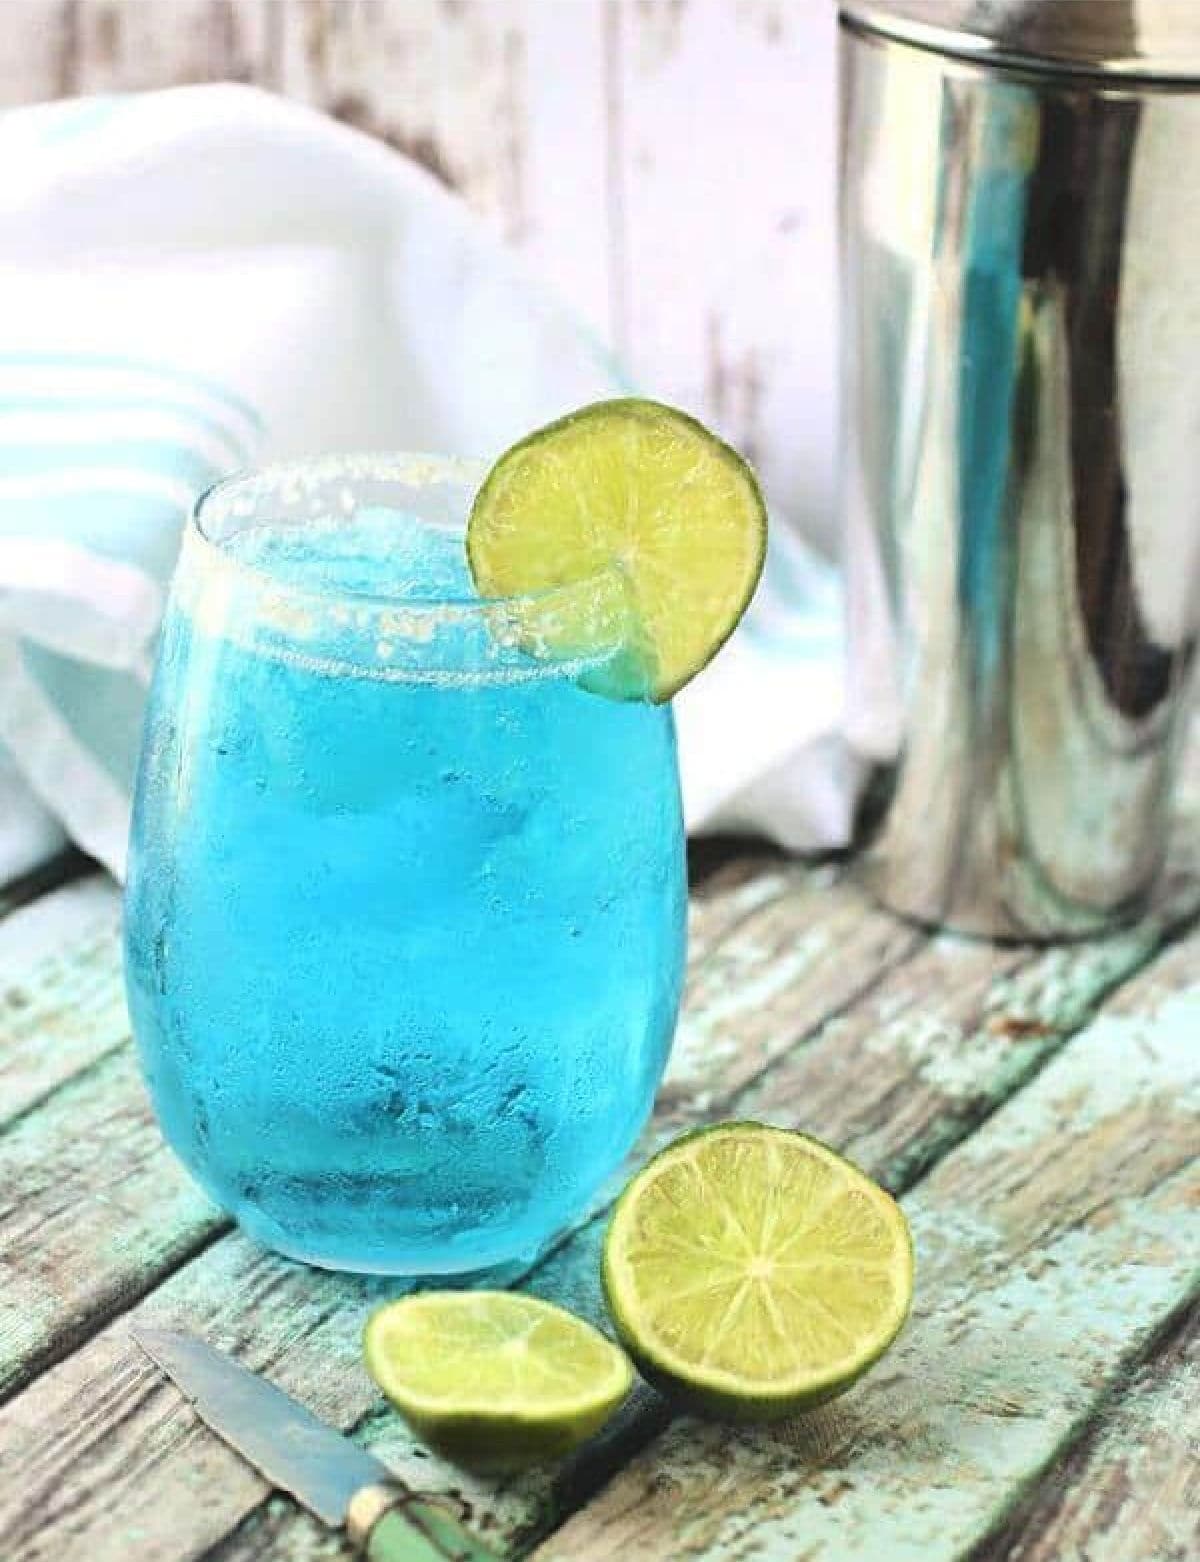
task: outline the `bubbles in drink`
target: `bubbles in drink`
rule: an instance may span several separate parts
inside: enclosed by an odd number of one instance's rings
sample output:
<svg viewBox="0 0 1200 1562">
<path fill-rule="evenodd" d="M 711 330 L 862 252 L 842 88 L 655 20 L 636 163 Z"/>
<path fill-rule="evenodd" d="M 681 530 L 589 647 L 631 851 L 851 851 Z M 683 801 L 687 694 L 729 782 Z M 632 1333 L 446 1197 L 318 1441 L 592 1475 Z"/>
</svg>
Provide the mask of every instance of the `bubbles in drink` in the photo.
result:
<svg viewBox="0 0 1200 1562">
<path fill-rule="evenodd" d="M 667 710 L 587 692 L 568 668 L 533 664 L 515 678 L 477 667 L 479 615 L 464 621 L 459 674 L 453 681 L 354 676 L 359 641 L 341 657 L 284 658 L 173 609 L 164 628 L 130 864 L 127 929 L 129 997 L 147 1075 L 168 1138 L 210 1192 L 266 1243 L 319 1264 L 417 1274 L 475 1269 L 531 1255 L 577 1211 L 630 1146 L 648 1113 L 674 1025 L 682 971 L 684 874 L 672 730 Z M 395 511 L 367 510 L 350 521 L 258 528 L 225 546 L 244 564 L 284 584 L 404 602 L 471 599 L 461 540 Z"/>
</svg>

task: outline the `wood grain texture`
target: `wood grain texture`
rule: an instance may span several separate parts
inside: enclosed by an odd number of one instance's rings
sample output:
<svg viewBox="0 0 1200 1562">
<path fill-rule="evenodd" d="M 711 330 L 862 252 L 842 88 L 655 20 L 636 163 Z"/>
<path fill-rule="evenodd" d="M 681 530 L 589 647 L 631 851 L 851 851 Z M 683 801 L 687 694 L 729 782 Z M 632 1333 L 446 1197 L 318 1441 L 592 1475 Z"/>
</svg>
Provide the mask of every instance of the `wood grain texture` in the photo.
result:
<svg viewBox="0 0 1200 1562">
<path fill-rule="evenodd" d="M 362 1311 L 389 1287 L 299 1270 L 228 1236 L 221 1221 L 184 1179 L 152 1130 L 126 1039 L 112 905 L 95 883 L 12 913 L 0 924 L 0 1385 L 36 1380 L 1 1413 L 0 1555 L 18 1562 L 69 1552 L 94 1558 L 327 1559 L 349 1554 L 210 1437 L 127 1343 L 120 1310 L 195 1328 L 260 1366 L 427 1489 L 462 1493 L 481 1532 L 521 1548 L 583 1506 L 538 1552 L 548 1558 L 950 1558 L 1177 1562 L 1196 1553 L 1195 1324 L 1155 1346 L 1193 1294 L 1197 1262 L 1195 933 L 1194 880 L 1185 866 L 1154 922 L 1090 946 L 1037 953 L 921 936 L 866 908 L 834 869 L 732 864 L 699 904 L 687 1014 L 647 1148 L 686 1125 L 731 1109 L 806 1127 L 836 1141 L 908 1198 L 920 1244 L 920 1309 L 899 1351 L 844 1402 L 779 1433 L 732 1433 L 671 1419 L 662 1401 L 642 1393 L 603 1439 L 561 1469 L 498 1485 L 470 1479 L 430 1457 L 379 1404 L 357 1365 Z M 826 374 L 829 235 L 801 168 L 824 157 L 813 106 L 828 87 L 803 8 L 766 0 L 329 0 L 5 0 L 0 102 L 225 77 L 254 80 L 326 108 L 411 154 L 460 191 L 599 331 L 622 342 L 644 387 L 693 407 L 760 460 L 772 496 L 826 527 L 825 426 L 799 418 Z M 529 1286 L 598 1318 L 599 1214 L 538 1267 Z"/>
<path fill-rule="evenodd" d="M 726 1107 L 731 1089 L 767 1103 L 778 1080 L 777 1115 L 787 1116 L 791 1102 L 818 1099 L 824 1135 L 859 1146 L 862 1159 L 893 1178 L 928 1162 L 930 1152 L 912 1146 L 925 1133 L 943 1150 L 1029 1073 L 1193 904 L 1190 877 L 1182 874 L 1160 925 L 1071 950 L 1034 953 L 915 934 L 866 904 L 826 868 L 787 867 L 718 888 L 697 907 L 697 952 L 682 1046 L 652 1139 Z M 197 1431 L 175 1397 L 142 1368 L 117 1321 L 34 1382 L 0 1415 L 0 1442 L 11 1465 L 0 1532 L 30 1562 L 85 1542 L 96 1562 L 118 1555 L 132 1527 L 145 1562 L 194 1556 L 218 1544 L 221 1558 L 337 1556 L 340 1544 L 288 1507 L 269 1503 L 267 1488 L 214 1440 Z M 482 1532 L 515 1544 L 553 1524 L 625 1455 L 664 1425 L 661 1403 L 645 1395 L 601 1445 L 560 1471 L 538 1472 L 501 1486 L 470 1478 L 432 1458 L 376 1400 L 358 1364 L 358 1331 L 367 1305 L 398 1287 L 318 1274 L 281 1262 L 232 1234 L 175 1273 L 137 1306 L 137 1316 L 176 1323 L 238 1350 L 335 1423 L 352 1426 L 410 1482 L 465 1497 Z M 597 1260 L 603 1222 L 597 1217 L 566 1242 L 532 1277 L 531 1287 L 600 1319 Z M 873 1077 L 910 1081 L 922 1109 L 893 1111 L 900 1089 L 872 1090 Z M 850 1039 L 859 1005 L 865 1005 L 856 1048 Z M 746 1055 L 724 1043 L 744 1030 Z"/>
<path fill-rule="evenodd" d="M 269 5 L 234 3 L 229 0 L 151 0 L 147 3 L 130 3 L 126 0 L 17 0 L 17 4 L 41 11 L 43 27 L 58 35 L 57 92 L 46 96 L 114 92 L 217 79 L 246 80 L 267 78 L 271 71 Z M 21 97 L 37 96 L 37 83 L 26 76 Z"/>
<path fill-rule="evenodd" d="M 320 0 L 301 7 L 286 5 L 274 13 L 278 39 L 274 82 L 282 90 L 372 134 L 423 163 L 445 183 L 468 197 L 506 236 L 518 237 L 523 229 L 525 78 L 524 6 L 514 0 L 446 6 L 438 0 L 408 0 L 402 5 Z"/>
<path fill-rule="evenodd" d="M 123 997 L 118 935 L 119 897 L 110 882 L 97 874 L 48 896 L 0 924 L 0 971 L 8 972 L 8 986 L 0 995 L 0 1081 L 4 1088 L 0 1128 L 0 1249 L 7 1278 L 0 1307 L 0 1397 L 9 1394 L 154 1285 L 228 1226 L 186 1177 L 158 1134 L 134 1061 Z M 790 896 L 800 869 L 747 880 L 728 872 L 692 905 L 692 972 L 702 970 L 706 954 L 752 919 L 756 929 L 775 933 L 741 958 L 748 973 L 772 959 L 778 938 L 801 932 L 825 907 L 824 882 L 815 878 L 807 895 Z M 830 989 L 809 971 L 810 1003 L 839 1002 L 845 992 L 840 978 Z M 878 928 L 861 943 L 862 970 L 869 969 L 877 948 Z M 716 1057 L 689 1065 L 693 1070 L 717 1067 Z M 703 1015 L 703 998 L 691 1004 Z"/>
<path fill-rule="evenodd" d="M 609 337 L 610 240 L 603 0 L 579 0 L 552 6 L 533 0 L 87 0 L 5 0 L 19 25 L 0 53 L 0 105 L 80 93 L 140 90 L 208 80 L 244 80 L 284 93 L 377 137 L 419 163 L 464 197 L 603 338 Z"/>
<path fill-rule="evenodd" d="M 992 1528 L 1020 1491 L 1069 1443 L 1169 1317 L 1195 1294 L 1200 1246 L 1200 1163 L 1195 1155 L 1200 1072 L 1193 1036 L 1200 1017 L 1200 935 L 1191 935 L 1130 982 L 1036 1079 L 934 1169 L 905 1202 L 918 1253 L 917 1304 L 909 1327 L 889 1359 L 844 1399 L 783 1429 L 739 1432 L 680 1421 L 620 1473 L 604 1493 L 534 1554 L 545 1561 L 608 1556 L 842 1559 L 887 1555 L 891 1562 L 959 1558 Z"/>
<path fill-rule="evenodd" d="M 800 517 L 808 534 L 834 544 L 830 451 L 834 449 L 834 133 L 833 8 L 753 0 L 691 0 L 686 4 L 618 0 L 615 60 L 618 127 L 613 151 L 623 233 L 624 309 L 614 326 L 640 385 L 703 416 L 760 467 L 769 498 Z"/>
<path fill-rule="evenodd" d="M 0 1051 L 0 1061 L 38 1102 L 0 1135 L 0 1183 L 11 1189 L 11 1207 L 0 1218 L 0 1235 L 8 1276 L 0 1335 L 0 1387 L 16 1388 L 170 1273 L 226 1225 L 190 1185 L 155 1131 L 127 1040 L 116 943 L 114 893 L 99 879 L 53 897 L 9 920 L 11 955 L 26 954 L 28 973 L 19 985 L 22 1046 Z M 762 1002 L 761 980 L 792 935 L 801 936 L 830 911 L 825 872 L 792 868 L 748 880 L 729 870 L 692 907 L 693 971 L 702 972 L 707 959 L 729 959 L 748 976 L 744 1005 Z M 847 998 L 890 940 L 903 949 L 911 936 L 880 913 L 868 913 L 843 891 L 843 916 L 864 924 L 854 959 L 827 971 L 819 943 L 811 940 L 804 958 L 789 965 L 779 988 L 814 1022 Z M 723 1066 L 719 1055 L 695 1057 L 681 1053 L 690 1076 L 708 1084 Z M 59 1047 L 45 1045 L 59 1028 L 75 1026 L 81 1040 Z M 766 1054 L 748 1048 L 745 1066 L 755 1068 Z M 19 1071 L 33 1063 L 43 1070 L 32 1084 Z M 747 948 L 723 957 L 724 944 L 741 940 Z M 703 1022 L 704 991 L 690 1005 Z M 294 1270 L 301 1288 L 313 1278 L 304 1270 Z"/>
<path fill-rule="evenodd" d="M 74 91 L 73 74 L 78 47 L 75 7 L 61 4 L 56 0 L 6 0 L 3 11 L 3 45 L 0 49 L 0 106 L 67 96 Z"/>
<path fill-rule="evenodd" d="M 0 1135 L 0 1400 L 5 1398 L 131 1303 L 230 1223 L 210 1204 L 164 1145 L 140 1082 L 133 1052 L 127 1046 L 68 1081 L 41 1107 L 25 1114 Z"/>
<path fill-rule="evenodd" d="M 121 977 L 119 891 L 106 876 L 91 872 L 0 920 L 0 1296 L 0 1400 L 8 1396 L 196 1251 L 228 1222 L 205 1201 L 162 1142 L 135 1068 Z"/>
<path fill-rule="evenodd" d="M 1069 1557 L 1095 1562 L 1189 1562 L 1200 1554 L 1200 1305 L 1190 1309 L 1135 1376 L 1128 1390 L 1093 1426 L 1079 1448 L 1050 1473 L 1006 1528 L 973 1555 L 971 1562 L 1054 1562 Z"/>
<path fill-rule="evenodd" d="M 252 81 L 330 112 L 415 158 L 470 202 L 595 333 L 625 356 L 640 388 L 693 409 L 744 448 L 761 467 L 770 500 L 800 517 L 811 534 L 832 543 L 834 77 L 832 8 L 777 0 L 332 0 L 5 0 L 0 63 L 0 104 L 219 79 Z"/>
<path fill-rule="evenodd" d="M 119 944 L 120 895 L 110 879 L 94 873 L 58 889 L 0 920 L 0 1126 L 21 1113 L 72 1075 L 129 1041 L 129 1029 L 122 986 Z"/>
</svg>

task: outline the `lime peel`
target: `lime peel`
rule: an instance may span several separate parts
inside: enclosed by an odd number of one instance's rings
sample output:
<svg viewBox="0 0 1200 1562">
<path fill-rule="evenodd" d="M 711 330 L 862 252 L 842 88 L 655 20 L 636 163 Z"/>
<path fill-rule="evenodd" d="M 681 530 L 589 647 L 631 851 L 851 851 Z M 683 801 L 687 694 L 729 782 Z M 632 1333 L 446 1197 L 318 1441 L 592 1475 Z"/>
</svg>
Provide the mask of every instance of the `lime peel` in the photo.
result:
<svg viewBox="0 0 1200 1562">
<path fill-rule="evenodd" d="M 393 1302 L 371 1313 L 364 1330 L 364 1356 L 368 1372 L 391 1402 L 420 1435 L 450 1457 L 475 1468 L 504 1471 L 565 1454 L 599 1430 L 628 1395 L 633 1383 L 633 1369 L 624 1352 L 588 1323 L 542 1299 L 505 1291 L 424 1291 Z"/>
<path fill-rule="evenodd" d="M 620 570 L 627 580 L 636 610 L 638 654 L 651 698 L 665 702 L 709 662 L 735 628 L 753 595 L 766 557 L 767 513 L 754 473 L 732 448 L 684 412 L 647 399 L 623 398 L 586 406 L 527 436 L 498 459 L 475 497 L 467 532 L 467 556 L 476 587 L 484 597 L 510 598 L 562 587 Z"/>
<path fill-rule="evenodd" d="M 631 1181 L 615 1207 L 604 1244 L 604 1290 L 618 1334 L 646 1378 L 692 1409 L 736 1421 L 775 1420 L 835 1397 L 860 1377 L 894 1341 L 910 1311 L 914 1253 L 904 1214 L 886 1192 L 830 1148 L 801 1134 L 745 1121 L 696 1130 L 669 1145 Z"/>
</svg>

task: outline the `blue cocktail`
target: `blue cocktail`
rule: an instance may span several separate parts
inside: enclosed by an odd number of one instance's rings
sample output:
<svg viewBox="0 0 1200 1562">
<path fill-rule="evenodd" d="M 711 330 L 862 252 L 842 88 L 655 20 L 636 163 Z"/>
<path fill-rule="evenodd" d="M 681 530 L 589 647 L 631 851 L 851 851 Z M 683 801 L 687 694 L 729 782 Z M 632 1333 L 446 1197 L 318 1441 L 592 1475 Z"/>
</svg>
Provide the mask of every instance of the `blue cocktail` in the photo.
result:
<svg viewBox="0 0 1200 1562">
<path fill-rule="evenodd" d="M 270 471 L 214 489 L 189 527 L 165 625 L 144 740 L 127 887 L 127 981 L 134 1027 L 155 1106 L 168 1139 L 203 1186 L 255 1236 L 284 1253 L 329 1267 L 416 1275 L 474 1270 L 531 1256 L 578 1212 L 631 1145 L 647 1116 L 676 1021 L 684 956 L 685 872 L 673 730 L 669 710 L 630 696 L 627 600 L 617 571 L 535 598 L 483 603 L 473 594 L 461 544 L 472 474 L 446 461 L 335 459 Z"/>
</svg>

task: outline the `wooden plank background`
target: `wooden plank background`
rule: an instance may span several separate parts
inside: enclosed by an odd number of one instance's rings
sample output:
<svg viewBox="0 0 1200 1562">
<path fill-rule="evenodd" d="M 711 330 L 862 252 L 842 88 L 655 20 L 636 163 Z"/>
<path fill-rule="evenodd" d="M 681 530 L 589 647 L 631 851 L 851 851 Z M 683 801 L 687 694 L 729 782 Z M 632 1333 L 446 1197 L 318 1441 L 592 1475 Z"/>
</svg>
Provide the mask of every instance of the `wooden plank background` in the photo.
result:
<svg viewBox="0 0 1200 1562">
<path fill-rule="evenodd" d="M 771 502 L 797 516 L 811 536 L 831 542 L 830 451 L 832 445 L 834 102 L 833 7 L 824 0 L 4 0 L 0 30 L 0 104 L 217 79 L 250 81 L 318 106 L 418 159 L 467 200 L 628 364 L 639 387 L 694 410 L 745 450 L 761 469 Z"/>
<path fill-rule="evenodd" d="M 80 1553 L 95 1562 L 351 1562 L 349 1547 L 283 1499 L 197 1421 L 127 1337 L 130 1317 L 187 1328 L 232 1349 L 377 1451 L 407 1480 L 466 1502 L 476 1527 L 510 1552 L 566 1562 L 827 1558 L 829 1562 L 1014 1562 L 1072 1556 L 1110 1562 L 1185 1562 L 1196 1554 L 1194 1373 L 1200 1173 L 1194 1150 L 1200 1083 L 1195 1058 L 1200 947 L 1199 775 L 1193 760 L 1166 877 L 1151 916 L 1105 938 L 1058 947 L 998 946 L 912 929 L 864 900 L 839 865 L 739 859 L 708 879 L 691 902 L 689 991 L 669 1070 L 639 1156 L 696 1121 L 741 1114 L 819 1130 L 902 1196 L 915 1226 L 921 1277 L 914 1321 L 893 1356 L 848 1397 L 784 1429 L 697 1427 L 642 1388 L 603 1437 L 563 1465 L 497 1483 L 470 1476 L 434 1456 L 382 1405 L 359 1365 L 361 1316 L 397 1283 L 304 1270 L 250 1244 L 194 1189 L 153 1128 L 122 1013 L 115 889 L 100 876 L 80 876 L 33 900 L 15 893 L 0 928 L 0 1231 L 9 1267 L 0 1308 L 0 1556 L 34 1562 Z M 525 1284 L 599 1322 L 600 1207 L 527 1275 Z"/>
</svg>

